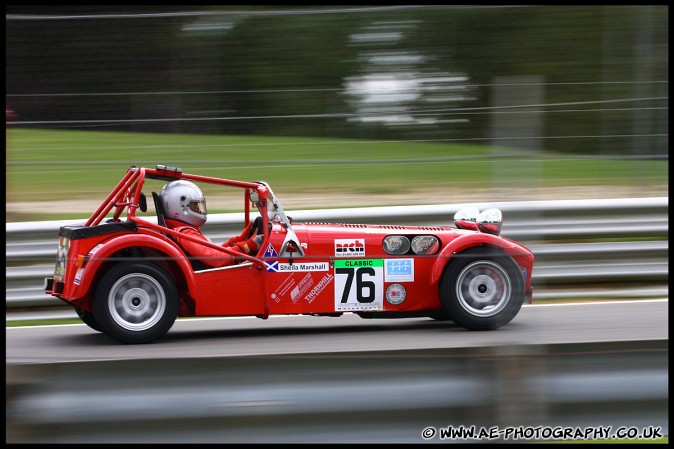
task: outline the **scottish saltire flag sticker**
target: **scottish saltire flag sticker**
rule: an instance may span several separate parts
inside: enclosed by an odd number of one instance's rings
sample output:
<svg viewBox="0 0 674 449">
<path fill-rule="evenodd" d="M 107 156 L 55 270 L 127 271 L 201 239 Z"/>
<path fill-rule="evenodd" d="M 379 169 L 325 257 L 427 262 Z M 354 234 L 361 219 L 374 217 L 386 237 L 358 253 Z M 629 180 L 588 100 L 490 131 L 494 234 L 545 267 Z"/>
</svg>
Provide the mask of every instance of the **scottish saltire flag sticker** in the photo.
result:
<svg viewBox="0 0 674 449">
<path fill-rule="evenodd" d="M 277 261 L 275 261 L 270 263 L 268 262 L 264 262 L 265 265 L 268 272 L 278 272 L 279 270 L 279 262 Z"/>
</svg>

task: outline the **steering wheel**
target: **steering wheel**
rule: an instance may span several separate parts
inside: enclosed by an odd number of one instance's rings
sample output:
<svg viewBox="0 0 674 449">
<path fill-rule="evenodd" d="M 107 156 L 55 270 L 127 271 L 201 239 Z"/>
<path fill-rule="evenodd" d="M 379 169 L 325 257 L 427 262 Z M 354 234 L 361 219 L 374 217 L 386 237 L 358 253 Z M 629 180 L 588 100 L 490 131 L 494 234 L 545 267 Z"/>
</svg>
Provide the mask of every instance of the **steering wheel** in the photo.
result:
<svg viewBox="0 0 674 449">
<path fill-rule="evenodd" d="M 247 239 L 251 238 L 256 235 L 262 234 L 263 232 L 262 217 L 258 216 L 254 221 L 246 238 Z"/>
</svg>

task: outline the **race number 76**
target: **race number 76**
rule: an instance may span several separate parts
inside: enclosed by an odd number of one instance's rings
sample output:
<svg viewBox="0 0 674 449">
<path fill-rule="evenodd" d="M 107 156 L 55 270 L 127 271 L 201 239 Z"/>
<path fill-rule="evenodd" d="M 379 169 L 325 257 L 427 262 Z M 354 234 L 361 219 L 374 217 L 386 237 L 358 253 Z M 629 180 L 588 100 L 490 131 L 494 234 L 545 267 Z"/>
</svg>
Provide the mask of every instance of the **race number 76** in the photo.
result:
<svg viewBox="0 0 674 449">
<path fill-rule="evenodd" d="M 335 260 L 334 264 L 335 270 L 335 310 L 343 311 L 383 309 L 383 259 L 356 259 L 354 260 Z"/>
</svg>

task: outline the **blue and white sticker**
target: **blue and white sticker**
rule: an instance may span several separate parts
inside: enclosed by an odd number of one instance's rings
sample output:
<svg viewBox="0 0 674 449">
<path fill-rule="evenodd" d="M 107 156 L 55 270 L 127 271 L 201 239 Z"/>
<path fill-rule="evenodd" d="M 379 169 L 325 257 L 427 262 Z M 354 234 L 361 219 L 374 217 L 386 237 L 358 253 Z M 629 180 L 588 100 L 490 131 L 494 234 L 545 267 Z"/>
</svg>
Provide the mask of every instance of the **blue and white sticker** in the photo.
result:
<svg viewBox="0 0 674 449">
<path fill-rule="evenodd" d="M 410 259 L 385 259 L 385 282 L 414 282 L 414 259 L 408 258 Z"/>
<path fill-rule="evenodd" d="M 276 258 L 278 257 L 278 253 L 277 252 L 271 243 L 270 243 L 267 248 L 265 252 L 262 257 L 265 258 Z"/>
</svg>

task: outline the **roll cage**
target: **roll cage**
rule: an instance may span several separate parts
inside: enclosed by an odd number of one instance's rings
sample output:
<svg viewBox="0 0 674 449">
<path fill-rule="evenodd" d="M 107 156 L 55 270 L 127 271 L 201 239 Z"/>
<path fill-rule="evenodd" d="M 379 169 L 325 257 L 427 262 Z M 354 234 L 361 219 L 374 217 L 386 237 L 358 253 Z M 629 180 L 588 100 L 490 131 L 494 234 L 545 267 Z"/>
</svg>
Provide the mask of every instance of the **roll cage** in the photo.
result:
<svg viewBox="0 0 674 449">
<path fill-rule="evenodd" d="M 270 223 L 279 223 L 286 233 L 279 257 L 304 257 L 304 252 L 290 221 L 268 184 L 262 181 L 246 182 L 184 173 L 181 168 L 157 165 L 155 169 L 131 166 L 122 179 L 85 223 L 86 227 L 99 225 L 114 209 L 113 217 L 104 222 L 109 223 L 121 222 L 120 218 L 126 210 L 126 219 L 140 227 L 149 228 L 169 237 L 186 239 L 252 262 L 264 268 L 264 264 L 258 257 L 237 252 L 232 249 L 198 239 L 136 216 L 136 210 L 146 211 L 147 207 L 146 195 L 142 191 L 146 178 L 166 181 L 185 180 L 244 189 L 244 228 L 250 224 L 251 203 L 256 206 L 260 214 L 263 241 L 258 254 L 268 247 L 270 236 Z"/>
</svg>

